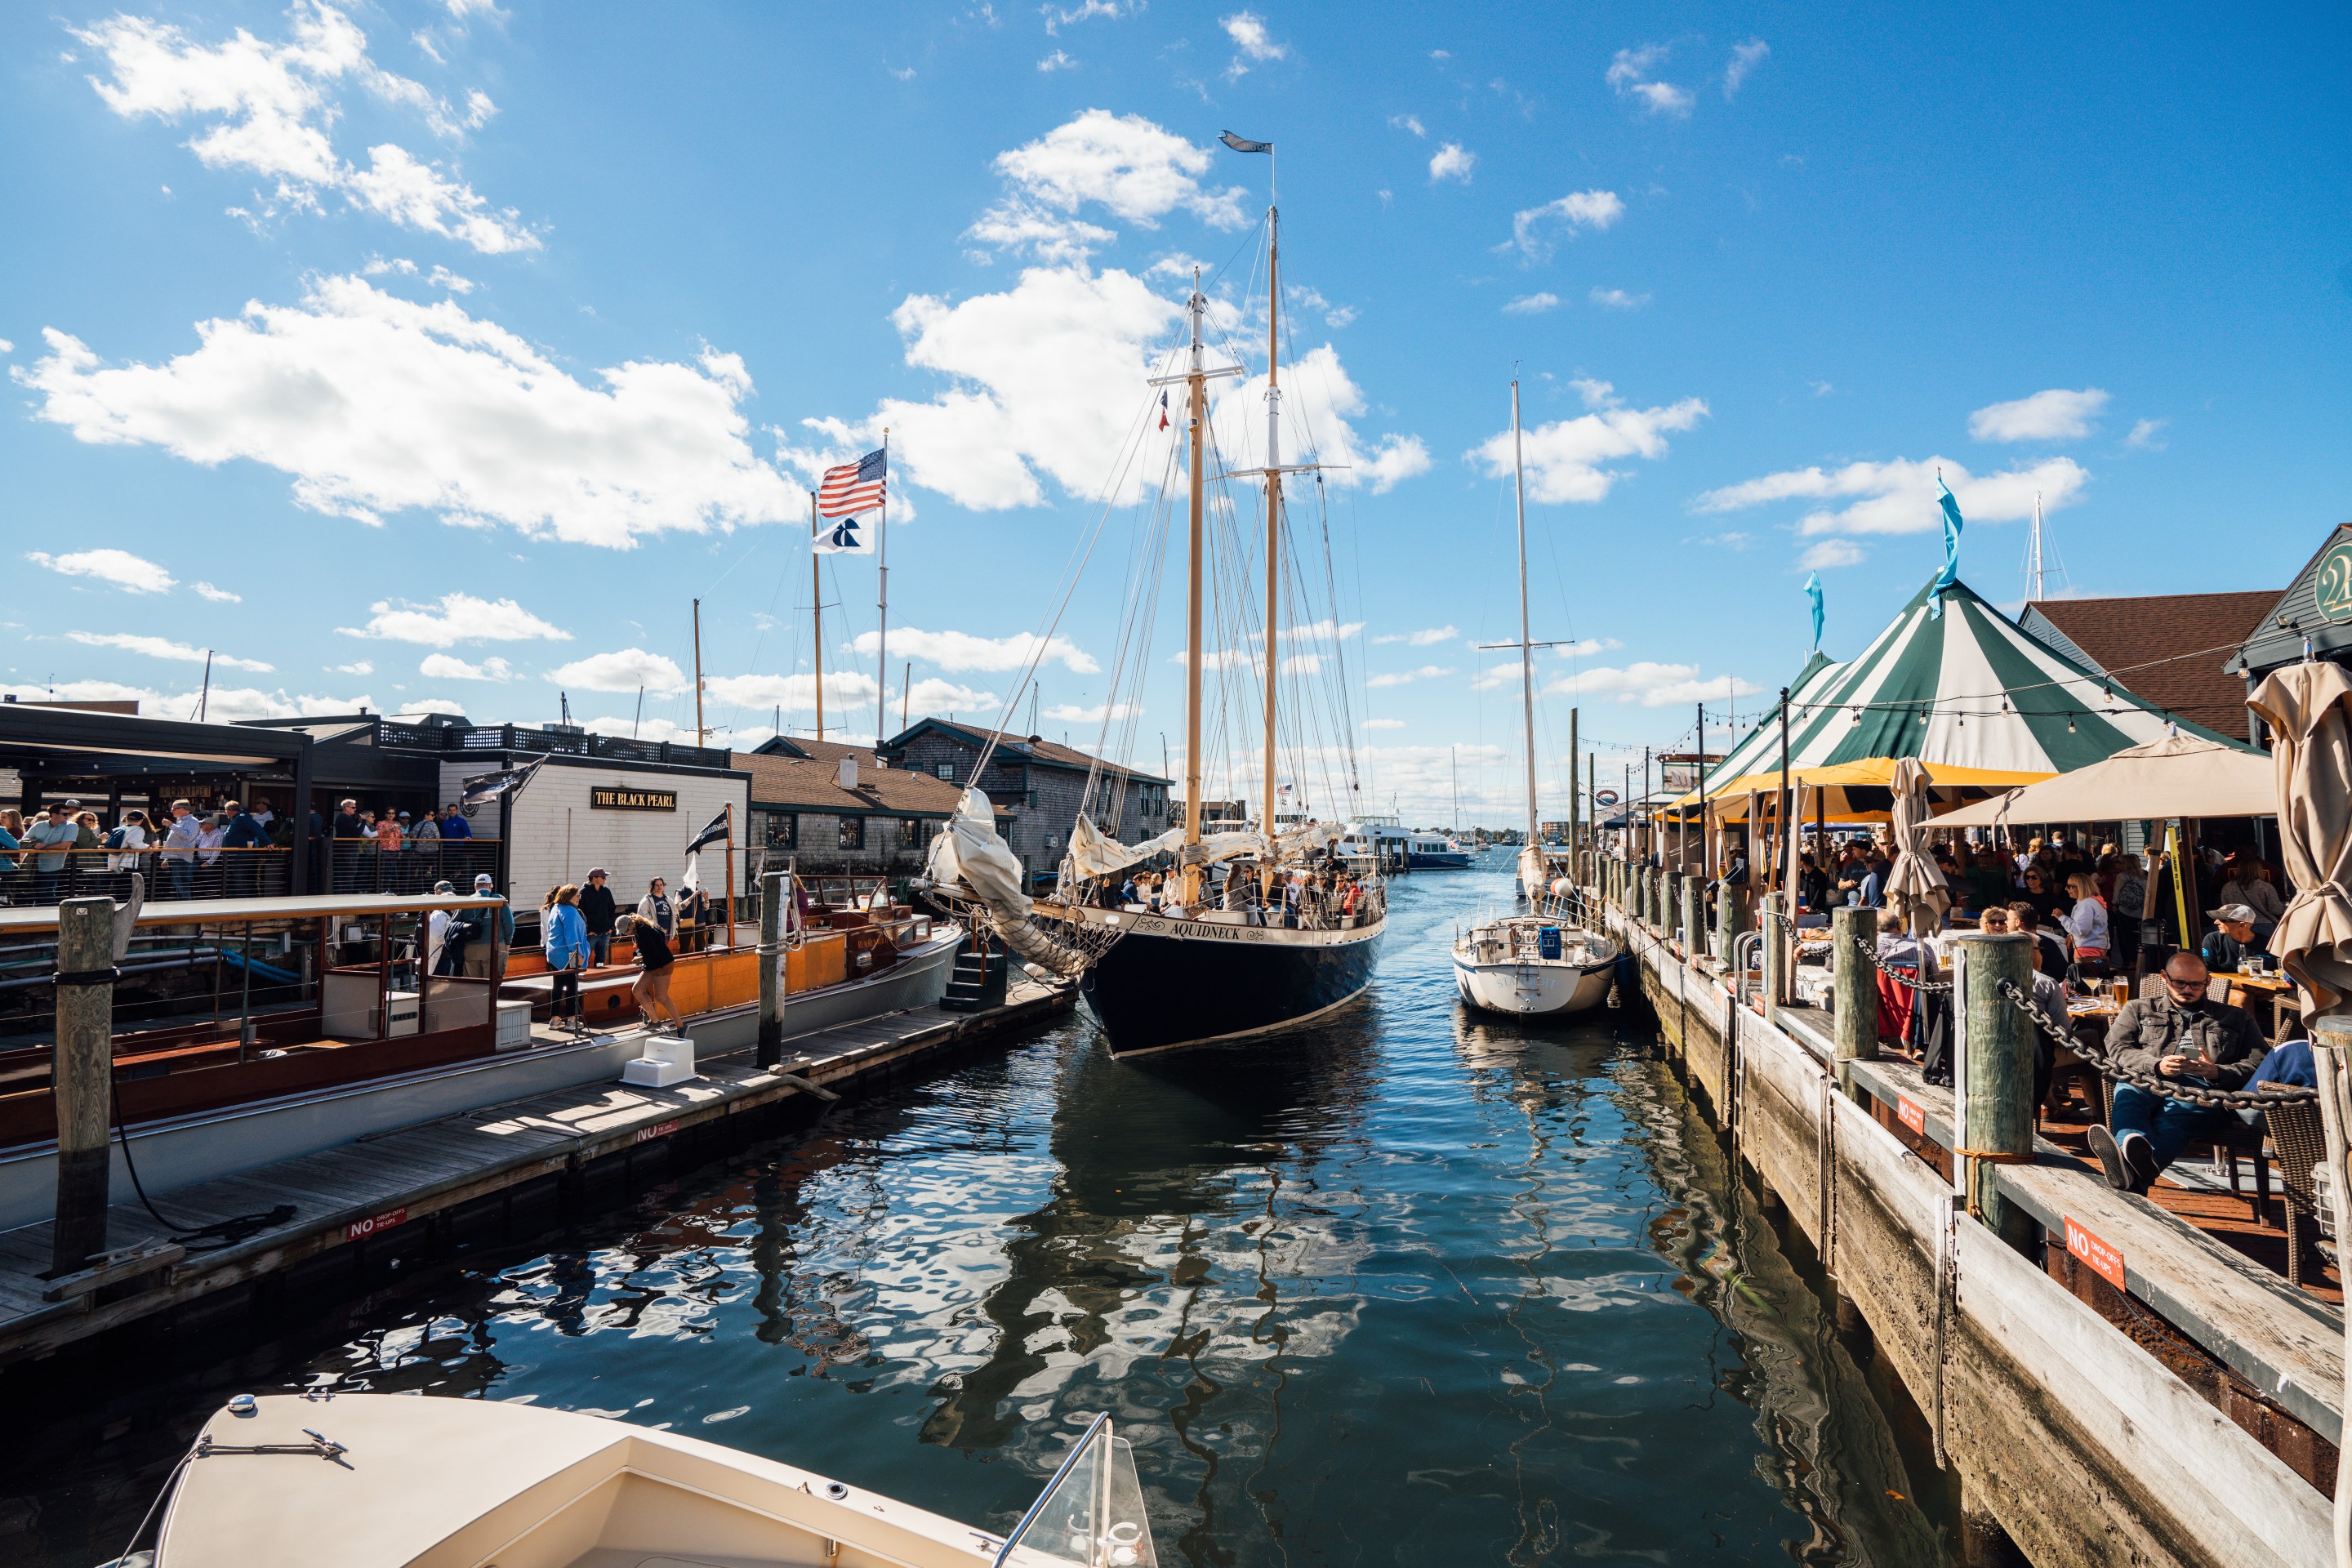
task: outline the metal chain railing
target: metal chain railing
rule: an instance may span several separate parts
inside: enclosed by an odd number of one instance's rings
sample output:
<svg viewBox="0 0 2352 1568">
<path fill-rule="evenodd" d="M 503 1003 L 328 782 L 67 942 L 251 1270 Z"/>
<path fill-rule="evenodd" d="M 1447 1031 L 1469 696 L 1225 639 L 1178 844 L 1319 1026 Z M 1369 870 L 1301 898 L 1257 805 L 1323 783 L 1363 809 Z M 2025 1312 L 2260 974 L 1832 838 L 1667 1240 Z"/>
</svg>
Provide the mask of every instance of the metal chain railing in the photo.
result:
<svg viewBox="0 0 2352 1568">
<path fill-rule="evenodd" d="M 1883 975 L 1897 984 L 1916 992 L 1932 994 L 1948 994 L 1954 987 L 1950 982 L 1922 981 L 1907 976 L 1884 964 L 1874 947 L 1858 937 L 1851 939 L 1852 946 Z"/>
<path fill-rule="evenodd" d="M 2063 1045 L 2095 1068 L 2107 1079 L 2207 1109 L 2238 1110 L 2316 1100 L 2317 1090 L 2302 1086 L 2267 1085 L 2259 1089 L 2228 1090 L 2200 1085 L 2191 1080 L 2167 1079 L 2122 1066 L 2103 1042 L 2095 1043 L 2061 1025 L 2013 982 L 2002 979 L 1998 987 L 2004 998 L 2029 1016 L 2054 1042 Z"/>
</svg>

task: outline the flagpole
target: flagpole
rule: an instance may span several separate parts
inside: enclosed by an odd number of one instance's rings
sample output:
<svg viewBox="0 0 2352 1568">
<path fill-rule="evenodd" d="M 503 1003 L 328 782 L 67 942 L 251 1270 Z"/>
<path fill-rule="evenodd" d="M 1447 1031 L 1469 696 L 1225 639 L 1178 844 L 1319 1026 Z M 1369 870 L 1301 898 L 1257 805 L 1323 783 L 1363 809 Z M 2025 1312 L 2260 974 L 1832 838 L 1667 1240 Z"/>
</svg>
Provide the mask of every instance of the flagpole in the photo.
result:
<svg viewBox="0 0 2352 1568">
<path fill-rule="evenodd" d="M 699 637 L 699 597 L 693 599 L 693 629 L 698 748 L 707 744 L 707 731 L 704 720 L 702 661 Z"/>
<path fill-rule="evenodd" d="M 735 847 L 732 831 L 733 816 L 733 804 L 730 800 L 725 806 L 728 825 L 725 880 L 726 917 L 728 931 L 726 951 L 732 952 L 736 947 L 736 888 L 734 860 Z"/>
<path fill-rule="evenodd" d="M 887 707 L 887 473 L 888 428 L 882 430 L 885 483 L 877 532 L 877 569 L 879 588 L 877 698 L 877 750 L 886 743 Z"/>
<path fill-rule="evenodd" d="M 810 545 L 812 574 L 813 644 L 815 677 L 815 711 L 816 739 L 823 742 L 824 724 L 822 683 L 822 616 L 820 563 L 814 542 L 818 526 L 817 492 L 810 491 L 811 519 Z"/>
</svg>

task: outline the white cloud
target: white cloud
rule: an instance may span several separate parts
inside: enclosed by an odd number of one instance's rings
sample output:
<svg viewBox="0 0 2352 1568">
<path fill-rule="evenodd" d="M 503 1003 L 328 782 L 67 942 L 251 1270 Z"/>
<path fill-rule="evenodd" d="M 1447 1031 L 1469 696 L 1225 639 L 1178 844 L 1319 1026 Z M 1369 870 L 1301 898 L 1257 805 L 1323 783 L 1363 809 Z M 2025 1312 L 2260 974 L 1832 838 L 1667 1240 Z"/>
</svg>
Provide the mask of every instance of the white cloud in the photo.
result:
<svg viewBox="0 0 2352 1568">
<path fill-rule="evenodd" d="M 1406 131 L 1418 138 L 1425 138 L 1427 133 L 1422 121 L 1414 114 L 1391 115 L 1388 121 L 1391 127 Z"/>
<path fill-rule="evenodd" d="M 371 605 L 372 618 L 364 627 L 338 627 L 340 635 L 407 642 L 446 648 L 467 642 L 571 640 L 572 634 L 528 612 L 511 598 L 488 601 L 457 590 L 431 604 L 378 602 Z"/>
<path fill-rule="evenodd" d="M 1652 296 L 1647 293 L 1633 294 L 1621 289 L 1594 287 L 1589 293 L 1592 303 L 1605 308 L 1627 310 L 1637 310 L 1651 302 Z"/>
<path fill-rule="evenodd" d="M 1345 369 L 1335 348 L 1327 344 L 1312 349 L 1284 367 L 1285 461 L 1298 461 L 1300 431 L 1311 432 L 1317 442 L 1318 460 L 1332 466 L 1323 473 L 1326 487 L 1349 488 L 1367 483 L 1374 494 L 1384 494 L 1401 481 L 1427 471 L 1432 465 L 1425 446 L 1416 436 L 1386 435 L 1367 447 L 1349 420 L 1369 411 L 1368 402 Z M 1258 452 L 1264 443 L 1266 378 L 1260 374 L 1214 384 L 1211 415 L 1220 447 L 1228 454 Z"/>
<path fill-rule="evenodd" d="M 374 704 L 369 696 L 289 695 L 282 689 L 273 691 L 214 685 L 205 700 L 208 722 L 226 722 L 353 712 Z M 74 680 L 45 685 L 0 683 L 0 691 L 27 701 L 51 699 L 82 701 L 110 700 L 139 702 L 143 715 L 184 719 L 194 718 L 200 695 L 195 686 L 173 692 L 107 680 Z"/>
<path fill-rule="evenodd" d="M 1336 623 L 1328 616 L 1311 622 L 1305 622 L 1281 627 L 1278 635 L 1284 640 L 1335 640 L 1343 641 L 1354 638 L 1362 631 L 1364 623 L 1359 622 Z"/>
<path fill-rule="evenodd" d="M 76 631 L 68 633 L 68 639 L 87 646 L 113 647 L 154 658 L 202 664 L 209 658 L 215 666 L 262 673 L 273 672 L 274 667 L 267 662 L 228 656 L 153 636 L 124 633 L 102 634 Z"/>
<path fill-rule="evenodd" d="M 1074 216 L 1085 202 L 1099 205 L 1118 218 L 1149 228 L 1173 210 L 1183 209 L 1214 228 L 1238 228 L 1246 222 L 1240 205 L 1243 188 L 1211 189 L 1199 183 L 1213 166 L 1212 153 L 1139 115 L 1116 116 L 1105 110 L 1090 109 L 1036 140 L 999 155 L 993 165 L 1013 189 L 1013 200 Z"/>
<path fill-rule="evenodd" d="M 255 194 L 262 210 L 231 209 L 251 218 L 320 209 L 320 193 L 340 192 L 351 205 L 407 226 L 444 235 L 491 253 L 540 248 L 541 241 L 510 208 L 499 213 L 465 184 L 389 142 L 373 147 L 366 170 L 352 165 L 336 153 L 330 134 L 341 110 L 335 89 L 348 79 L 383 101 L 417 111 L 436 134 L 452 138 L 486 122 L 497 107 L 478 89 L 468 93 L 466 110 L 458 111 L 418 82 L 383 70 L 368 58 L 365 36 L 346 16 L 319 0 L 297 0 L 289 14 L 292 37 L 284 43 L 265 42 L 241 27 L 226 44 L 199 45 L 176 26 L 122 15 L 72 35 L 106 57 L 113 79 L 89 79 L 103 102 L 119 116 L 205 122 L 187 145 L 207 168 L 241 170 L 275 182 L 269 194 Z"/>
<path fill-rule="evenodd" d="M 789 713 L 813 712 L 815 707 L 816 683 L 812 674 L 714 676 L 705 681 L 710 701 L 737 706 L 757 714 L 781 707 Z M 847 732 L 859 732 L 872 713 L 877 689 L 872 678 L 856 671 L 828 671 L 823 679 L 829 730 L 838 721 Z M 911 716 L 950 712 L 985 712 L 999 706 L 998 695 L 934 678 L 915 680 L 907 699 Z M 889 693 L 888 721 L 896 723 L 898 691 L 895 686 Z"/>
<path fill-rule="evenodd" d="M 1362 727 L 1368 730 L 1399 730 L 1406 727 L 1405 721 L 1401 720 L 1383 718 L 1365 720 Z"/>
<path fill-rule="evenodd" d="M 1588 658 L 1601 652 L 1621 649 L 1623 645 L 1616 638 L 1588 637 L 1573 643 L 1557 647 L 1552 651 L 1559 658 Z"/>
<path fill-rule="evenodd" d="M 473 281 L 439 265 L 436 265 L 427 279 L 428 284 L 459 294 L 470 293 L 476 286 Z"/>
<path fill-rule="evenodd" d="M 1615 193 L 1597 188 L 1567 195 L 1535 207 L 1518 210 L 1514 216 L 1512 238 L 1496 248 L 1503 252 L 1517 250 L 1523 259 L 1530 262 L 1548 258 L 1555 247 L 1555 237 L 1572 237 L 1580 228 L 1604 232 L 1623 216 L 1624 204 Z"/>
<path fill-rule="evenodd" d="M 1288 47 L 1273 39 L 1263 18 L 1252 12 L 1245 10 L 1220 18 L 1219 24 L 1239 51 L 1225 73 L 1229 80 L 1246 74 L 1249 65 L 1282 59 L 1287 57 Z"/>
<path fill-rule="evenodd" d="M 1693 504 L 1699 512 L 1730 511 L 1788 500 L 1853 500 L 1843 511 L 1819 508 L 1801 519 L 1797 531 L 1807 538 L 1827 534 L 1900 534 L 1937 531 L 1941 525 L 1937 473 L 1949 485 L 1967 521 L 1982 522 L 2019 521 L 2031 516 L 2037 492 L 2049 511 L 2077 500 L 2090 476 L 2069 458 L 2050 458 L 2035 465 L 1977 478 L 1950 459 L 1864 461 L 1827 471 L 1818 467 L 1779 472 L 1702 494 Z"/>
<path fill-rule="evenodd" d="M 1142 9 L 1142 0 L 1135 0 L 1124 6 L 1116 0 L 1081 0 L 1077 5 L 1063 7 L 1049 5 L 1040 7 L 1048 36 L 1055 36 L 1061 26 L 1097 17 L 1115 18 Z M 981 8 L 982 17 L 992 26 L 998 25 L 992 7 L 984 5 Z"/>
<path fill-rule="evenodd" d="M 1834 391 L 1833 384 L 1826 381 L 1810 381 L 1808 384 L 1814 396 L 1828 396 Z"/>
<path fill-rule="evenodd" d="M 684 689 L 689 683 L 676 661 L 635 647 L 626 649 L 600 653 L 559 667 L 546 674 L 546 680 L 561 686 L 595 691 L 633 692 L 641 688 L 662 694 Z"/>
<path fill-rule="evenodd" d="M 2126 439 L 2126 445 L 2137 448 L 2149 450 L 2162 450 L 2167 444 L 2157 437 L 2168 424 L 2168 420 L 2158 418 L 2142 418 L 2136 422 Z"/>
<path fill-rule="evenodd" d="M 1119 722 L 1139 715 L 1143 710 L 1138 705 L 1121 703 L 1108 703 L 1086 708 L 1068 703 L 1043 710 L 1044 718 L 1068 723 L 1098 724 L 1106 721 Z"/>
<path fill-rule="evenodd" d="M 331 672 L 358 676 L 367 676 L 373 672 L 373 661 L 362 659 L 347 664 L 331 667 Z"/>
<path fill-rule="evenodd" d="M 1637 48 L 1618 50 L 1605 75 L 1606 83 L 1621 96 L 1640 101 L 1650 113 L 1687 117 L 1696 100 L 1689 90 L 1653 78 L 1653 68 L 1663 63 L 1670 52 L 1670 46 L 1654 44 Z"/>
<path fill-rule="evenodd" d="M 1429 161 L 1429 177 L 1433 184 L 1450 179 L 1467 184 L 1471 180 L 1477 155 L 1465 149 L 1460 143 L 1449 142 L 1443 144 Z"/>
<path fill-rule="evenodd" d="M 1560 302 L 1559 296 L 1548 291 L 1540 291 L 1514 298 L 1502 308 L 1506 313 L 1531 314 L 1542 313 L 1557 308 Z"/>
<path fill-rule="evenodd" d="M 1409 633 L 1380 635 L 1371 639 L 1375 645 L 1403 643 L 1414 647 L 1430 647 L 1451 641 L 1459 637 L 1458 628 L 1450 624 L 1441 627 L 1424 628 Z"/>
<path fill-rule="evenodd" d="M 426 656 L 419 664 L 419 673 L 430 679 L 503 682 L 512 679 L 512 670 L 505 659 L 490 657 L 476 666 L 448 654 L 436 653 Z"/>
<path fill-rule="evenodd" d="M 41 552 L 27 552 L 25 559 L 60 574 L 93 578 L 133 594 L 163 594 L 176 586 L 176 580 L 161 565 L 116 548 L 100 548 L 54 556 Z"/>
<path fill-rule="evenodd" d="M 1075 67 L 1079 62 L 1057 47 L 1051 55 L 1038 59 L 1035 68 L 1042 73 L 1048 73 Z"/>
<path fill-rule="evenodd" d="M 1454 667 L 1423 666 L 1412 670 L 1381 674 L 1371 677 L 1367 682 L 1368 689 L 1382 689 L 1399 687 L 1421 680 L 1439 679 L 1455 673 Z"/>
<path fill-rule="evenodd" d="M 241 595 L 205 581 L 197 581 L 192 584 L 194 591 L 201 597 L 208 601 L 219 603 L 241 603 Z"/>
<path fill-rule="evenodd" d="M 1317 653 L 1303 653 L 1287 656 L 1279 662 L 1278 670 L 1282 675 L 1313 675 L 1320 673 L 1324 665 L 1324 656 Z"/>
<path fill-rule="evenodd" d="M 1694 397 L 1644 409 L 1625 406 L 1607 383 L 1579 380 L 1576 384 L 1591 412 L 1574 419 L 1553 422 L 1524 431 L 1522 441 L 1530 499 L 1545 503 L 1599 502 L 1625 471 L 1602 466 L 1616 458 L 1637 457 L 1654 461 L 1666 454 L 1665 434 L 1690 430 L 1709 413 L 1706 401 Z M 1506 478 L 1513 473 L 1513 438 L 1506 430 L 1489 438 L 1468 456 L 1482 460 L 1490 477 Z"/>
<path fill-rule="evenodd" d="M 751 452 L 740 404 L 752 387 L 740 357 L 706 348 L 694 363 L 634 361 L 601 372 L 602 388 L 581 383 L 518 335 L 468 314 L 453 300 L 411 303 L 350 276 L 316 279 L 299 308 L 249 302 L 240 316 L 197 323 L 198 348 L 163 363 L 108 367 L 76 337 L 47 329 L 49 353 L 14 379 L 43 395 L 36 415 L 93 444 L 153 444 L 205 467 L 244 458 L 292 474 L 298 505 L 375 524 L 383 513 L 424 507 L 462 523 L 504 522 L 530 535 L 627 549 L 647 534 L 722 529 L 796 516 L 801 498 Z"/>
<path fill-rule="evenodd" d="M 1770 54 L 1769 46 L 1759 38 L 1752 38 L 1734 46 L 1723 79 L 1723 89 L 1727 100 L 1734 99 L 1746 79 Z"/>
<path fill-rule="evenodd" d="M 1991 405 L 1972 412 L 1968 425 L 1971 437 L 1980 441 L 2009 442 L 2077 439 L 2089 435 L 2093 421 L 2111 399 L 2105 391 L 2095 388 L 2077 390 L 2046 389 L 2021 399 Z"/>
<path fill-rule="evenodd" d="M 1637 660 L 1622 668 L 1593 667 L 1552 678 L 1542 689 L 1546 695 L 1607 699 L 1647 708 L 1677 707 L 1701 701 L 1757 695 L 1762 689 L 1742 679 L 1727 675 L 1701 679 L 1696 666 Z"/>
<path fill-rule="evenodd" d="M 1801 569 L 1811 570 L 1837 568 L 1858 564 L 1867 559 L 1867 552 L 1850 540 L 1835 537 L 1819 541 L 1801 553 L 1799 564 Z"/>
<path fill-rule="evenodd" d="M 893 656 L 919 659 L 953 671 L 1006 672 L 1026 668 L 1036 658 L 1042 666 L 1058 662 L 1074 673 L 1098 673 L 1100 667 L 1096 659 L 1059 634 L 1042 640 L 1028 632 L 994 639 L 956 631 L 930 632 L 909 626 L 892 630 L 888 646 Z M 867 632 L 856 637 L 850 647 L 863 657 L 874 657 L 881 644 L 878 633 Z"/>
</svg>

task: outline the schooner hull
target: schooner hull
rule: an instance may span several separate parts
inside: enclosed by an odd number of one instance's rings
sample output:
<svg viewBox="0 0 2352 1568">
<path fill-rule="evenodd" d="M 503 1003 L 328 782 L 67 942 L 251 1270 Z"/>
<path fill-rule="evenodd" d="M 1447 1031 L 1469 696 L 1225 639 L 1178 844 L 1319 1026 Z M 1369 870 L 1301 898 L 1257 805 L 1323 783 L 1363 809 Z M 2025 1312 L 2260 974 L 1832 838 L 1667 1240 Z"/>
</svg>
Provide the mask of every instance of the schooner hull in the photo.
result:
<svg viewBox="0 0 2352 1568">
<path fill-rule="evenodd" d="M 1113 1056 L 1125 1056 L 1273 1033 L 1307 1023 L 1344 1005 L 1364 991 L 1371 979 L 1384 922 L 1361 929 L 1325 931 L 1175 920 L 1129 911 L 1075 910 L 1091 926 L 1115 917 L 1124 931 L 1095 963 L 1081 984 L 1081 998 L 1103 1028 Z"/>
</svg>

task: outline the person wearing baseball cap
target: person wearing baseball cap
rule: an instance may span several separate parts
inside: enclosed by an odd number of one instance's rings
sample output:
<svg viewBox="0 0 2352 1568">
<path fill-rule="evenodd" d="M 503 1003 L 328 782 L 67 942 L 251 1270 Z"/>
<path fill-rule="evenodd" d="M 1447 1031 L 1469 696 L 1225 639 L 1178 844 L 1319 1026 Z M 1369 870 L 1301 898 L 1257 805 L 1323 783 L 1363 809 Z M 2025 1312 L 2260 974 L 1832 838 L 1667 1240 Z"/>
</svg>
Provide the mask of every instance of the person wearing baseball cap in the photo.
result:
<svg viewBox="0 0 2352 1568">
<path fill-rule="evenodd" d="M 426 919 L 425 947 L 424 957 L 424 973 L 430 975 L 444 973 L 443 965 L 448 933 L 455 917 L 448 908 L 437 908 L 431 910 Z M 456 889 L 452 882 L 445 879 L 436 882 L 432 890 L 434 896 L 454 896 Z"/>
<path fill-rule="evenodd" d="M 496 939 L 468 942 L 464 956 L 464 973 L 476 978 L 502 979 L 507 952 L 512 942 L 515 930 L 514 916 L 502 897 L 493 917 L 491 910 L 468 910 L 468 918 L 481 924 L 487 936 L 494 930 Z M 473 880 L 472 892 L 475 897 L 497 897 L 492 878 L 487 873 L 478 873 Z"/>
<path fill-rule="evenodd" d="M 608 870 L 601 866 L 591 869 L 580 892 L 579 907 L 586 927 L 590 961 L 594 966 L 609 965 L 615 923 L 619 910 L 616 898 L 608 884 Z"/>
<path fill-rule="evenodd" d="M 2243 972 L 2248 956 L 2263 957 L 2268 953 L 2266 938 L 2254 928 L 2260 914 L 2252 907 L 2241 903 L 2229 903 L 2207 911 L 2216 929 L 2205 937 L 2200 952 L 2210 971 L 2227 973 Z"/>
</svg>

